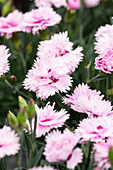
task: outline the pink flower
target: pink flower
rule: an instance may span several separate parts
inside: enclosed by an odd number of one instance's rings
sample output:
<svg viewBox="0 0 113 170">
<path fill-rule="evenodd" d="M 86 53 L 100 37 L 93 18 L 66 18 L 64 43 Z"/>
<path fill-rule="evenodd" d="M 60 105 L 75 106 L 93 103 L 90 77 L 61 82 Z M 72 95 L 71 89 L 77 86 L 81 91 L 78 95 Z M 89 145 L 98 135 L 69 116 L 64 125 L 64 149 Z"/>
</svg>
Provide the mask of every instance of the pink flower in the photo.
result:
<svg viewBox="0 0 113 170">
<path fill-rule="evenodd" d="M 99 90 L 98 92 L 95 90 L 91 90 L 87 84 L 86 85 L 82 84 L 83 85 L 79 84 L 78 87 L 76 87 L 73 94 L 71 95 L 67 95 L 68 98 L 65 98 L 63 99 L 65 104 L 70 105 L 72 109 L 78 112 L 84 113 L 88 114 L 89 117 L 95 117 L 102 116 L 104 115 L 109 116 L 113 115 L 112 107 L 110 101 L 103 100 L 104 95 L 100 95 L 101 92 Z"/>
<path fill-rule="evenodd" d="M 38 166 L 40 167 L 35 167 L 28 170 L 57 170 L 53 168 L 54 167 L 48 166 L 45 165 L 44 167 Z"/>
<path fill-rule="evenodd" d="M 95 68 L 98 70 L 102 70 L 103 72 L 111 74 L 111 73 L 113 70 L 113 49 L 112 51 L 108 51 L 105 56 L 103 53 L 103 55 L 99 55 L 101 56 L 95 58 L 95 65 L 96 63 Z"/>
<path fill-rule="evenodd" d="M 66 7 L 67 5 L 66 0 L 61 0 L 63 1 L 59 0 L 35 0 L 35 3 L 37 7 L 44 6 L 49 6 L 53 5 L 58 8 L 62 6 Z"/>
<path fill-rule="evenodd" d="M 95 35 L 96 39 L 95 46 L 96 53 L 100 55 L 104 55 L 102 54 L 106 55 L 108 51 L 112 51 L 113 49 L 113 40 L 112 42 L 113 36 L 113 25 L 109 25 L 107 24 L 104 26 L 99 27 L 99 28 L 96 33 Z"/>
<path fill-rule="evenodd" d="M 47 27 L 56 25 L 57 24 L 61 21 L 61 16 L 54 11 L 53 10 L 51 7 L 47 6 L 45 7 L 41 7 L 37 9 L 33 9 L 33 10 L 24 14 L 24 19 L 22 24 L 23 28 L 23 31 L 27 32 L 31 32 L 32 30 L 33 34 L 35 34 L 39 32 L 39 30 L 43 30 L 47 29 Z"/>
<path fill-rule="evenodd" d="M 55 128 L 62 127 L 63 124 L 64 126 L 64 122 L 68 119 L 69 119 L 69 114 L 65 114 L 68 113 L 63 109 L 62 109 L 59 111 L 57 111 L 53 110 L 55 105 L 55 102 L 52 107 L 51 105 L 50 107 L 49 103 L 43 108 L 38 108 L 37 104 L 35 107 L 37 116 L 36 132 L 36 136 L 37 138 L 40 137 L 51 130 L 51 129 Z M 34 128 L 34 124 L 35 120 L 33 117 L 32 124 L 32 128 Z M 28 121 L 27 122 L 27 123 L 30 128 Z"/>
<path fill-rule="evenodd" d="M 65 130 L 62 134 L 59 130 L 51 132 L 51 133 L 46 136 L 46 143 L 44 155 L 46 156 L 46 160 L 50 162 L 54 162 L 67 161 L 67 167 L 70 168 L 74 168 L 79 163 L 82 161 L 82 153 L 80 149 L 74 149 L 74 148 L 77 144 L 79 140 L 78 136 L 75 136 L 75 134 L 67 129 L 65 129 Z M 74 163 L 73 161 L 74 159 Z M 76 155 L 77 154 L 79 155 Z"/>
<path fill-rule="evenodd" d="M 3 36 L 6 34 L 7 36 L 7 38 L 11 38 L 13 33 L 15 32 L 22 31 L 21 24 L 23 20 L 23 14 L 17 10 L 13 11 L 13 12 L 8 14 L 7 17 L 0 17 L 0 35 Z"/>
<path fill-rule="evenodd" d="M 100 1 L 101 0 L 85 0 L 85 3 L 86 7 L 91 8 L 89 7 L 94 7 L 98 5 L 99 5 Z"/>
<path fill-rule="evenodd" d="M 80 4 L 81 4 L 80 0 L 68 0 L 68 5 L 70 10 L 78 10 L 76 9 L 80 8 Z"/>
<path fill-rule="evenodd" d="M 9 53 L 9 49 L 6 49 L 7 47 L 3 45 L 0 45 L 0 78 L 1 76 L 2 75 L 8 71 L 9 71 L 9 67 L 8 58 L 10 55 Z"/>
<path fill-rule="evenodd" d="M 1 129 L 0 130 L 0 158 L 2 158 L 6 156 L 15 155 L 18 151 L 20 149 L 19 138 L 13 129 L 12 131 L 11 128 L 7 126 L 5 126 Z"/>
<path fill-rule="evenodd" d="M 71 77 L 67 74 L 69 70 L 68 69 L 66 66 L 62 65 L 62 63 L 58 61 L 53 59 L 49 60 L 48 59 L 42 60 L 41 60 L 37 58 L 37 62 L 36 60 L 31 70 L 28 71 L 27 77 L 24 82 L 25 89 L 28 89 L 32 91 L 36 92 L 37 97 L 41 97 L 41 99 L 45 99 L 53 95 L 57 92 L 58 94 L 59 90 L 61 92 L 66 92 L 66 90 L 69 90 L 71 85 Z"/>
<path fill-rule="evenodd" d="M 76 67 L 77 69 L 79 64 L 82 60 L 83 58 L 82 56 L 84 55 L 80 52 L 82 51 L 82 47 L 78 47 L 74 50 L 72 50 L 73 43 L 69 41 L 68 34 L 67 32 L 63 32 L 63 33 L 56 34 L 50 38 L 52 39 L 50 40 L 48 40 L 40 42 L 40 46 L 39 44 L 37 55 L 42 59 L 43 57 L 43 60 L 47 58 L 49 58 L 51 61 L 51 58 L 55 60 L 60 60 L 58 61 L 62 63 L 69 68 L 69 72 L 74 71 L 75 71 Z"/>
<path fill-rule="evenodd" d="M 108 170 L 110 167 L 111 169 L 111 165 L 108 157 L 109 153 L 110 146 L 111 147 L 113 147 L 113 138 L 108 138 L 106 144 L 105 142 L 97 143 L 94 145 L 94 150 L 96 150 L 96 152 L 94 156 L 95 164 L 100 168 Z"/>
<path fill-rule="evenodd" d="M 96 66 L 94 67 L 98 70 L 101 70 L 106 73 L 111 73 L 113 70 L 113 41 L 112 43 L 113 35 L 113 26 L 108 24 L 104 26 L 102 26 L 100 27 L 95 35 L 96 36 L 96 40 L 97 42 L 95 44 L 95 49 L 97 54 L 100 54 L 98 55 L 100 56 L 96 57 L 95 62 Z"/>
<path fill-rule="evenodd" d="M 108 137 L 113 137 L 113 123 L 112 119 L 108 118 L 110 117 L 103 116 L 103 117 L 94 118 L 90 118 L 84 119 L 79 123 L 79 127 L 74 131 L 81 136 L 82 140 L 81 142 L 88 142 L 86 141 L 91 140 L 93 142 L 101 142 L 101 141 L 106 139 Z"/>
</svg>

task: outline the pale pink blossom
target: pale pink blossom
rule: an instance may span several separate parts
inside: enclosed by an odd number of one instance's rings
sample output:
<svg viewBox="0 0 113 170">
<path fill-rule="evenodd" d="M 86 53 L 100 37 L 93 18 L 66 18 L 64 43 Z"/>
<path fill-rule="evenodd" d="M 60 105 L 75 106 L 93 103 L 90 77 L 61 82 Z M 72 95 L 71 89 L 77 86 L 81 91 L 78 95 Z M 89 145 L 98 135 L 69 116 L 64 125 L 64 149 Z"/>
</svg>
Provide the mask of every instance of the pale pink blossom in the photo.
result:
<svg viewBox="0 0 113 170">
<path fill-rule="evenodd" d="M 63 98 L 64 103 L 71 106 L 72 109 L 78 112 L 84 113 L 88 114 L 89 117 L 95 117 L 102 116 L 104 115 L 109 116 L 113 115 L 112 107 L 110 101 L 107 101 L 103 99 L 104 95 L 103 94 L 102 96 L 100 91 L 92 90 L 90 88 L 87 84 L 85 86 L 82 82 L 82 86 L 80 83 L 75 89 L 73 94 L 71 95 L 67 95 L 68 98 Z"/>
<path fill-rule="evenodd" d="M 107 169 L 111 168 L 111 165 L 108 157 L 109 153 L 110 146 L 111 147 L 113 147 L 113 138 L 108 138 L 106 142 L 95 143 L 97 144 L 94 145 L 94 150 L 96 150 L 94 157 L 95 163 L 98 167 L 104 169 L 109 170 Z"/>
<path fill-rule="evenodd" d="M 9 66 L 8 57 L 10 56 L 9 49 L 6 49 L 8 48 L 4 45 L 0 45 L 0 78 L 1 76 L 2 75 L 8 71 L 9 71 Z"/>
<path fill-rule="evenodd" d="M 74 149 L 74 148 L 77 144 L 79 140 L 79 137 L 77 136 L 72 132 L 67 129 L 66 128 L 62 134 L 59 130 L 51 132 L 51 133 L 46 136 L 46 142 L 44 155 L 46 156 L 46 160 L 50 162 L 54 162 L 67 161 L 67 167 L 70 168 L 74 169 L 76 165 L 82 161 L 82 153 L 80 149 Z M 74 159 L 74 163 L 73 161 Z"/>
<path fill-rule="evenodd" d="M 62 6 L 66 7 L 67 5 L 66 0 L 35 0 L 35 3 L 37 7 L 44 6 L 49 6 L 53 5 L 58 8 Z"/>
<path fill-rule="evenodd" d="M 23 31 L 27 32 L 31 32 L 32 30 L 33 34 L 39 33 L 39 30 L 43 30 L 47 29 L 47 27 L 56 25 L 57 23 L 58 25 L 61 20 L 61 16 L 54 11 L 53 10 L 51 7 L 47 6 L 45 7 L 41 7 L 37 9 L 31 9 L 33 10 L 24 14 L 24 17 L 22 25 Z"/>
<path fill-rule="evenodd" d="M 113 50 L 113 40 L 112 42 L 113 36 L 113 25 L 109 25 L 107 24 L 104 26 L 99 27 L 95 35 L 96 39 L 95 46 L 96 53 L 100 55 L 106 55 L 106 53 Z"/>
<path fill-rule="evenodd" d="M 84 2 L 87 8 L 94 7 L 98 5 L 99 5 L 100 1 L 101 0 L 85 0 Z"/>
<path fill-rule="evenodd" d="M 55 102 L 52 107 L 51 105 L 50 107 L 49 103 L 43 108 L 39 108 L 36 104 L 35 107 L 37 116 L 36 129 L 36 136 L 37 138 L 42 136 L 43 135 L 44 135 L 52 129 L 55 128 L 62 127 L 67 119 L 69 119 L 69 114 L 66 114 L 68 113 L 64 110 L 66 109 L 62 109 L 59 111 L 54 110 Z M 32 122 L 32 129 L 34 129 L 35 120 L 33 117 Z M 28 124 L 28 120 L 27 122 L 27 123 L 30 128 L 29 122 Z"/>
<path fill-rule="evenodd" d="M 70 10 L 78 10 L 76 9 L 80 8 L 81 1 L 79 0 L 68 0 L 68 5 Z"/>
<path fill-rule="evenodd" d="M 57 170 L 50 166 L 46 166 L 46 165 L 42 167 L 41 166 L 32 168 L 28 170 Z"/>
<path fill-rule="evenodd" d="M 111 74 L 112 71 L 113 73 L 113 49 L 112 51 L 108 51 L 104 56 L 104 54 L 99 56 L 100 57 L 96 57 L 95 60 L 95 69 L 100 70 L 104 71 L 103 72 Z"/>
<path fill-rule="evenodd" d="M 10 13 L 5 17 L 0 17 L 0 35 L 3 36 L 6 34 L 7 38 L 11 38 L 14 32 L 22 31 L 21 23 L 23 22 L 23 14 L 17 10 L 13 11 L 12 13 Z"/>
<path fill-rule="evenodd" d="M 110 117 L 103 116 L 103 117 L 94 118 L 90 118 L 84 119 L 79 123 L 78 128 L 74 131 L 81 136 L 82 140 L 81 142 L 88 142 L 86 141 L 91 140 L 93 142 L 102 142 L 100 141 L 104 140 L 109 137 L 113 137 L 113 123 L 112 119 L 108 118 Z"/>
<path fill-rule="evenodd" d="M 108 24 L 104 26 L 101 26 L 98 30 L 95 35 L 96 39 L 95 48 L 97 54 L 100 54 L 98 55 L 100 56 L 96 57 L 95 62 L 96 66 L 94 67 L 98 70 L 101 70 L 106 73 L 110 73 L 109 74 L 113 71 L 113 41 L 112 43 L 113 35 L 113 25 L 108 25 Z"/>
<path fill-rule="evenodd" d="M 41 99 L 45 99 L 49 97 L 50 96 L 54 95 L 56 93 L 61 92 L 65 92 L 70 89 L 71 83 L 72 82 L 71 77 L 67 74 L 69 70 L 68 69 L 66 66 L 62 65 L 62 63 L 58 61 L 53 59 L 49 60 L 48 59 L 42 60 L 37 58 L 37 59 L 34 64 L 31 70 L 28 71 L 27 77 L 24 82 L 25 89 L 30 89 L 28 90 L 36 92 L 37 97 L 40 97 Z"/>
<path fill-rule="evenodd" d="M 6 156 L 7 154 L 7 156 L 14 155 L 19 151 L 20 147 L 19 140 L 19 138 L 13 129 L 12 131 L 11 128 L 7 126 L 4 126 L 4 127 L 0 129 L 0 158 L 2 158 Z"/>
<path fill-rule="evenodd" d="M 65 32 L 61 32 L 63 33 L 56 34 L 53 36 L 52 36 L 50 40 L 48 40 L 40 42 L 40 46 L 39 44 L 38 49 L 37 56 L 38 56 L 44 60 L 44 59 L 49 58 L 51 61 L 51 58 L 55 60 L 60 60 L 58 61 L 65 64 L 63 65 L 65 65 L 69 68 L 69 72 L 74 71 L 75 71 L 76 67 L 77 69 L 79 64 L 82 60 L 84 58 L 82 57 L 83 55 L 81 51 L 83 50 L 82 47 L 78 47 L 74 50 L 72 50 L 73 46 L 73 43 L 69 41 L 69 39 L 67 31 Z"/>
</svg>

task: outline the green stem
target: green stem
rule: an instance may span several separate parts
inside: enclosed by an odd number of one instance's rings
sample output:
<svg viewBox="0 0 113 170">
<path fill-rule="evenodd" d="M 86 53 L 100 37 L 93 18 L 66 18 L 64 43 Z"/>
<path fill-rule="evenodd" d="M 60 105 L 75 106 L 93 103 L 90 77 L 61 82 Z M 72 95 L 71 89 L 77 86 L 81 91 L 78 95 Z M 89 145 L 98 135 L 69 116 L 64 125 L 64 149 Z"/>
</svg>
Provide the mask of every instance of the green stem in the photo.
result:
<svg viewBox="0 0 113 170">
<path fill-rule="evenodd" d="M 19 90 L 14 86 L 12 86 L 5 78 L 5 83 L 13 90 L 15 90 L 15 92 L 21 95 L 27 99 L 29 100 L 30 98 L 25 94 Z"/>
<path fill-rule="evenodd" d="M 20 138 L 21 147 L 19 153 L 18 152 L 17 162 L 18 166 L 18 170 L 21 170 L 22 156 L 22 147 L 24 140 L 24 133 L 22 131 Z"/>
</svg>

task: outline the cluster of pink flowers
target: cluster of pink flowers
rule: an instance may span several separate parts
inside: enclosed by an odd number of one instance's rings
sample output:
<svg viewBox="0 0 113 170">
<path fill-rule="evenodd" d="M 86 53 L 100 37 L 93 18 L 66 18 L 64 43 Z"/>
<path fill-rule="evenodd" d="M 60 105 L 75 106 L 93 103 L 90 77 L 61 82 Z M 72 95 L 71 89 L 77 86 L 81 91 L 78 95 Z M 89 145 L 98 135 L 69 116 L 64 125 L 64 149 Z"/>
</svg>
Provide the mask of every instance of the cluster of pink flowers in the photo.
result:
<svg viewBox="0 0 113 170">
<path fill-rule="evenodd" d="M 97 54 L 100 54 L 98 55 L 100 56 L 96 57 L 95 62 L 96 66 L 94 67 L 98 70 L 101 70 L 106 73 L 110 73 L 109 74 L 113 71 L 113 50 L 112 46 L 113 44 L 112 40 L 113 36 L 113 26 L 108 24 L 104 26 L 101 26 L 98 30 L 95 35 L 96 39 L 95 48 Z"/>
<path fill-rule="evenodd" d="M 18 153 L 19 149 L 20 149 L 19 138 L 13 129 L 13 132 L 10 127 L 5 126 L 1 129 L 0 130 L 0 158 L 2 158 L 6 156 L 7 154 L 7 156 L 14 155 L 17 153 Z"/>
<path fill-rule="evenodd" d="M 67 5 L 66 0 L 61 0 L 63 1 L 59 0 L 35 0 L 35 3 L 37 7 L 44 6 L 49 6 L 53 5 L 58 8 L 62 6 L 66 7 Z"/>
<path fill-rule="evenodd" d="M 82 120 L 78 125 L 77 129 L 75 129 L 75 135 L 79 137 L 79 143 L 86 143 L 90 140 L 92 142 L 96 143 L 94 146 L 94 152 L 96 149 L 95 157 L 94 155 L 95 164 L 97 167 L 101 169 L 101 168 L 104 169 L 104 168 L 109 169 L 111 166 L 108 156 L 109 150 L 111 146 L 113 146 L 113 121 L 113 113 L 111 103 L 108 101 L 103 100 L 104 95 L 101 95 L 100 91 L 93 90 L 92 91 L 86 83 L 86 85 L 82 84 L 83 85 L 79 84 L 78 87 L 76 87 L 73 94 L 71 95 L 67 95 L 68 98 L 63 98 L 64 103 L 70 106 L 74 110 L 81 113 L 85 113 L 88 114 L 88 118 Z"/>
<path fill-rule="evenodd" d="M 37 116 L 36 131 L 36 136 L 37 138 L 42 136 L 43 135 L 44 135 L 52 129 L 55 128 L 62 127 L 60 126 L 64 125 L 65 122 L 68 118 L 69 120 L 69 114 L 67 114 L 67 112 L 63 109 L 62 108 L 59 112 L 52 109 L 54 109 L 55 102 L 52 107 L 51 105 L 50 107 L 49 103 L 43 108 L 38 108 L 37 104 L 35 107 Z M 32 129 L 34 129 L 35 120 L 33 117 L 32 122 Z M 28 120 L 26 123 L 27 123 L 30 128 L 30 126 Z"/>
<path fill-rule="evenodd" d="M 73 94 L 71 95 L 67 95 L 68 98 L 64 97 L 66 98 L 63 99 L 65 104 L 70 105 L 72 109 L 78 112 L 84 113 L 88 114 L 88 117 L 96 117 L 105 115 L 108 116 L 112 116 L 113 114 L 112 107 L 110 101 L 107 101 L 103 100 L 104 95 L 100 95 L 101 93 L 99 90 L 98 92 L 95 90 L 91 90 L 87 84 L 86 85 L 82 84 L 83 85 L 79 84 L 78 87 L 76 87 Z"/>
<path fill-rule="evenodd" d="M 66 161 L 67 163 L 67 168 L 72 169 L 74 169 L 77 165 L 77 164 L 82 162 L 82 154 L 83 156 L 81 149 L 75 147 L 77 144 L 80 138 L 72 132 L 69 130 L 67 129 L 66 128 L 62 134 L 59 130 L 51 132 L 51 133 L 46 136 L 46 144 L 44 154 L 46 156 L 46 160 L 50 162 L 57 162 Z"/>
<path fill-rule="evenodd" d="M 24 82 L 25 89 L 28 89 L 32 91 L 36 92 L 37 97 L 40 97 L 41 99 L 45 99 L 51 95 L 51 96 L 60 91 L 61 92 L 66 92 L 66 90 L 69 90 L 71 85 L 72 79 L 69 74 L 77 68 L 79 64 L 82 60 L 82 56 L 83 54 L 81 53 L 82 49 L 83 48 L 79 47 L 73 51 L 72 48 L 72 44 L 67 36 L 67 33 L 58 33 L 60 34 L 56 34 L 49 40 L 42 42 L 38 49 L 38 53 L 39 59 L 38 56 L 31 70 L 28 71 L 27 77 Z"/>
<path fill-rule="evenodd" d="M 7 37 L 7 38 L 11 38 L 14 32 L 22 31 L 27 32 L 31 32 L 32 30 L 33 34 L 40 32 L 38 31 L 40 30 L 44 30 L 48 27 L 50 26 L 54 26 L 54 25 L 59 23 L 61 20 L 61 16 L 54 11 L 53 10 L 51 7 L 41 7 L 38 9 L 34 9 L 31 11 L 24 14 L 23 14 L 17 10 L 13 11 L 13 12 L 8 14 L 7 17 L 0 17 L 0 36 L 4 36 L 6 33 Z"/>
<path fill-rule="evenodd" d="M 8 57 L 10 56 L 9 51 L 9 49 L 6 49 L 8 48 L 4 45 L 0 45 L 0 78 L 1 76 L 2 75 L 8 71 L 9 71 L 9 66 Z"/>
</svg>

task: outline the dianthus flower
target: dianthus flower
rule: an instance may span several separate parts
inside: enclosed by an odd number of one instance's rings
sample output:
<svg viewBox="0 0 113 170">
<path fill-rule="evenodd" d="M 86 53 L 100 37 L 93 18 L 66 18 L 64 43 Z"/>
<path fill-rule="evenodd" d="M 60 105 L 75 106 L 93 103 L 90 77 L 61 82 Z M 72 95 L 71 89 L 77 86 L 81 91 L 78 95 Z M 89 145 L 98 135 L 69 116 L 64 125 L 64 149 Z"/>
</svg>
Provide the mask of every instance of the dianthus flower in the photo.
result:
<svg viewBox="0 0 113 170">
<path fill-rule="evenodd" d="M 113 147 L 113 138 L 108 138 L 106 142 L 95 143 L 97 144 L 94 145 L 94 150 L 96 150 L 96 152 L 94 156 L 95 164 L 100 168 L 108 170 L 110 167 L 111 169 L 111 165 L 108 157 L 109 153 L 110 146 L 111 147 Z"/>
<path fill-rule="evenodd" d="M 108 25 L 102 26 L 100 27 L 95 35 L 97 43 L 96 41 L 95 45 L 95 49 L 97 54 L 99 54 L 99 55 L 95 60 L 95 65 L 96 63 L 95 67 L 97 70 L 101 70 L 106 73 L 110 73 L 109 74 L 113 71 L 113 44 L 112 40 L 113 36 L 113 26 L 106 24 Z"/>
<path fill-rule="evenodd" d="M 85 0 L 85 4 L 87 8 L 94 7 L 98 5 L 99 5 L 100 1 L 101 0 Z"/>
<path fill-rule="evenodd" d="M 9 66 L 8 59 L 9 55 L 10 57 L 9 50 L 8 48 L 7 50 L 5 45 L 0 45 L 0 78 L 1 76 L 2 75 L 8 71 L 9 71 Z"/>
<path fill-rule="evenodd" d="M 53 10 L 52 8 L 48 6 L 49 7 L 41 7 L 37 9 L 31 9 L 33 10 L 24 14 L 24 17 L 22 25 L 23 31 L 27 32 L 31 32 L 32 30 L 33 34 L 35 34 L 39 32 L 39 30 L 43 30 L 47 29 L 47 27 L 56 25 L 57 24 L 61 21 L 61 16 L 54 11 Z"/>
<path fill-rule="evenodd" d="M 32 91 L 36 92 L 37 97 L 40 97 L 41 99 L 45 99 L 53 95 L 57 92 L 66 92 L 66 90 L 69 90 L 71 85 L 71 77 L 67 74 L 68 72 L 68 70 L 66 66 L 62 65 L 62 63 L 58 61 L 53 59 L 49 60 L 48 59 L 42 60 L 37 58 L 37 59 L 34 64 L 31 70 L 28 71 L 27 77 L 24 82 L 25 89 L 28 89 Z"/>
<path fill-rule="evenodd" d="M 113 73 L 113 49 L 112 51 L 108 51 L 105 56 L 103 53 L 103 55 L 99 55 L 101 56 L 95 58 L 95 65 L 96 63 L 95 68 L 98 70 L 102 70 L 103 72 L 111 74 L 112 71 Z"/>
<path fill-rule="evenodd" d="M 62 63 L 68 67 L 70 72 L 73 71 L 75 71 L 76 67 L 77 69 L 79 64 L 82 60 L 83 58 L 82 56 L 84 55 L 80 52 L 82 51 L 82 47 L 78 47 L 74 50 L 72 50 L 73 43 L 69 41 L 68 34 L 67 32 L 63 32 L 63 33 L 56 34 L 53 36 L 52 36 L 50 40 L 48 40 L 40 42 L 40 46 L 39 44 L 37 55 L 41 58 L 43 58 L 43 60 L 47 58 L 49 58 L 51 61 L 51 58 L 54 58 L 54 60 L 58 60 Z"/>
<path fill-rule="evenodd" d="M 51 105 L 50 107 L 49 103 L 43 108 L 38 108 L 38 107 L 36 104 L 35 107 L 37 116 L 36 131 L 36 136 L 37 138 L 43 136 L 41 135 L 46 135 L 44 134 L 48 132 L 53 128 L 55 128 L 62 127 L 62 126 L 67 119 L 69 119 L 69 114 L 66 114 L 68 113 L 64 110 L 66 109 L 62 109 L 59 111 L 55 111 L 54 108 L 55 102 L 52 107 Z M 34 128 L 34 124 L 35 120 L 33 117 L 32 124 L 32 129 Z M 28 120 L 27 122 L 28 126 L 29 126 Z"/>
<path fill-rule="evenodd" d="M 2 158 L 6 156 L 15 155 L 18 151 L 20 149 L 19 138 L 13 129 L 12 131 L 11 128 L 7 126 L 5 126 L 1 129 L 0 130 L 0 158 Z"/>
<path fill-rule="evenodd" d="M 17 10 L 13 11 L 12 13 L 10 13 L 5 17 L 0 17 L 0 36 L 4 36 L 6 33 L 7 37 L 7 38 L 11 38 L 13 33 L 15 32 L 22 31 L 21 23 L 23 22 L 23 14 Z"/>
<path fill-rule="evenodd" d="M 66 128 L 62 134 L 59 130 L 55 131 L 55 130 L 46 136 L 46 143 L 44 155 L 46 156 L 46 160 L 50 162 L 54 162 L 67 161 L 67 167 L 73 169 L 77 166 L 77 164 L 82 162 L 82 153 L 81 149 L 78 148 L 74 149 L 74 148 L 77 144 L 79 140 L 79 137 L 77 136 L 72 132 L 67 129 Z"/>
<path fill-rule="evenodd" d="M 58 8 L 62 6 L 66 7 L 67 5 L 66 0 L 61 0 L 63 1 L 59 0 L 35 0 L 35 3 L 37 7 L 44 6 L 49 6 L 53 5 Z"/>
<path fill-rule="evenodd" d="M 28 170 L 57 170 L 53 168 L 54 167 L 48 166 L 45 165 L 44 167 L 38 166 L 40 167 L 35 167 Z"/>
<path fill-rule="evenodd" d="M 65 104 L 70 105 L 72 109 L 78 112 L 84 113 L 88 114 L 89 117 L 93 117 L 97 116 L 96 117 L 105 115 L 109 116 L 113 115 L 112 107 L 110 101 L 103 100 L 104 95 L 100 95 L 101 93 L 99 90 L 98 92 L 95 90 L 91 90 L 87 84 L 86 85 L 82 84 L 83 85 L 79 84 L 78 87 L 76 87 L 73 94 L 71 95 L 67 95 L 68 98 L 65 98 L 63 99 Z"/>
<path fill-rule="evenodd" d="M 113 25 L 109 25 L 107 24 L 104 26 L 99 27 L 99 28 L 96 33 L 95 35 L 96 39 L 95 46 L 96 53 L 100 55 L 104 55 L 102 54 L 106 55 L 107 52 L 113 50 L 113 41 L 112 43 L 113 35 Z"/>
<path fill-rule="evenodd" d="M 90 118 L 84 119 L 80 122 L 78 126 L 79 126 L 76 130 L 75 132 L 81 136 L 82 140 L 81 142 L 88 142 L 86 141 L 91 140 L 93 142 L 102 142 L 100 141 L 104 140 L 109 137 L 113 137 L 113 123 L 112 119 L 108 118 L 110 117 L 103 116 L 103 117 L 94 118 Z"/>
</svg>

